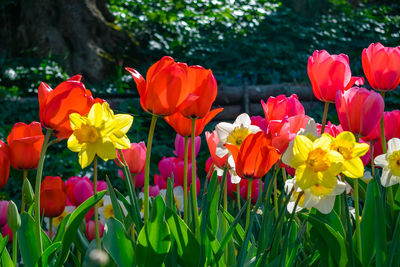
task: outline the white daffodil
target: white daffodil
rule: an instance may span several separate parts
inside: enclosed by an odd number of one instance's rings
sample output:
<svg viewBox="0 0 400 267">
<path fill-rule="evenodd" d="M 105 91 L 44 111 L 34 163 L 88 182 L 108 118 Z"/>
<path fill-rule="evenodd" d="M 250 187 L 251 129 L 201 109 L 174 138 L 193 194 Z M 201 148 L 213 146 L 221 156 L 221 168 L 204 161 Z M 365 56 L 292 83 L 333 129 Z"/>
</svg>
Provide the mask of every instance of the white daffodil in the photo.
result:
<svg viewBox="0 0 400 267">
<path fill-rule="evenodd" d="M 318 136 L 318 131 L 317 126 L 313 118 L 310 118 L 307 123 L 306 127 L 304 130 L 303 128 L 298 131 L 297 135 L 303 135 L 307 137 L 312 141 L 314 141 Z M 293 152 L 294 140 L 292 140 L 283 154 L 281 158 L 283 163 L 289 166 L 290 166 L 290 161 L 293 156 Z"/>
<path fill-rule="evenodd" d="M 64 218 L 70 214 L 74 213 L 72 212 L 77 208 L 74 206 L 66 206 L 62 214 L 57 217 L 50 218 L 46 217 L 44 219 L 47 229 L 49 229 L 50 223 L 50 221 L 48 220 L 52 219 L 53 226 L 52 227 L 53 237 L 57 231 L 58 227 Z"/>
<path fill-rule="evenodd" d="M 174 200 L 177 210 L 178 211 L 182 213 L 184 210 L 184 191 L 182 186 L 178 186 L 174 188 L 173 187 L 173 192 Z M 160 193 L 165 201 L 166 198 L 166 194 L 167 190 L 166 189 L 162 189 L 161 191 L 160 189 Z"/>
<path fill-rule="evenodd" d="M 252 133 L 256 133 L 262 130 L 259 127 L 251 124 L 251 120 L 248 114 L 242 112 L 236 119 L 233 124 L 225 122 L 218 123 L 215 128 L 217 132 L 220 141 L 217 146 L 216 151 L 216 155 L 222 158 L 230 152 L 224 145 L 228 143 L 235 145 L 239 147 L 247 136 Z M 239 183 L 241 179 L 235 172 L 235 164 L 232 156 L 228 155 L 228 160 L 231 176 L 231 183 L 235 184 Z"/>
<path fill-rule="evenodd" d="M 100 221 L 104 226 L 105 224 L 107 219 L 111 218 L 109 217 L 114 217 L 114 211 L 112 205 L 111 199 L 109 195 L 105 195 L 103 199 L 103 204 L 102 206 L 98 208 Z M 127 211 L 125 207 L 121 201 L 119 199 L 118 201 L 119 203 L 121 208 L 124 215 L 125 216 L 127 215 Z"/>
<path fill-rule="evenodd" d="M 387 187 L 400 183 L 400 139 L 396 138 L 392 138 L 392 139 L 388 141 L 388 148 L 387 153 L 377 156 L 374 160 L 376 165 L 383 168 L 381 179 L 382 186 Z"/>
<path fill-rule="evenodd" d="M 335 187 L 331 193 L 324 195 L 315 195 L 312 188 L 307 189 L 303 191 L 299 188 L 294 178 L 286 181 L 285 186 L 285 190 L 288 194 L 293 190 L 291 198 L 287 206 L 287 210 L 291 213 L 294 211 L 295 203 L 300 196 L 295 212 L 299 211 L 303 208 L 310 208 L 314 207 L 322 213 L 326 214 L 330 213 L 333 208 L 336 196 L 344 192 L 346 188 L 345 182 L 338 181 Z"/>
</svg>

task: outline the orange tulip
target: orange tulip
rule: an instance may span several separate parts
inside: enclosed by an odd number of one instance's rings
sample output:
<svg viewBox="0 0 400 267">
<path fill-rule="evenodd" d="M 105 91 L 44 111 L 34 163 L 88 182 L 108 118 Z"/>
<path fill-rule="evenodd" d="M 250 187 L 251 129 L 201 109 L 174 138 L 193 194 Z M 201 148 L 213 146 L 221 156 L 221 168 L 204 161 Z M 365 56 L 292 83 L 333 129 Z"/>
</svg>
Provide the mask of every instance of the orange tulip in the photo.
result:
<svg viewBox="0 0 400 267">
<path fill-rule="evenodd" d="M 4 188 L 4 187 L 7 183 L 9 177 L 10 165 L 10 161 L 9 157 L 10 151 L 9 153 L 9 148 L 7 145 L 7 144 L 0 140 L 0 188 Z"/>
<path fill-rule="evenodd" d="M 42 214 L 47 217 L 57 217 L 62 214 L 65 208 L 67 201 L 67 195 L 64 183 L 59 176 L 53 177 L 47 175 L 41 183 L 40 194 L 40 209 Z"/>
<path fill-rule="evenodd" d="M 279 159 L 279 154 L 275 148 L 271 144 L 271 140 L 265 137 L 264 132 L 259 132 L 254 134 L 249 134 L 245 139 L 239 149 L 237 146 L 230 144 L 225 144 L 226 147 L 231 153 L 235 162 L 235 169 L 238 176 L 245 179 L 259 179 L 265 175 L 270 169 Z"/>
<path fill-rule="evenodd" d="M 41 151 L 44 140 L 44 136 L 42 132 L 42 128 L 39 122 L 34 121 L 28 125 L 24 123 L 20 122 L 16 123 L 13 127 L 7 139 L 10 149 L 10 159 L 12 167 L 16 169 L 21 170 L 35 169 L 38 164 Z"/>
<path fill-rule="evenodd" d="M 187 136 L 191 136 L 191 119 L 189 119 L 183 116 L 180 112 L 177 112 L 173 114 L 164 118 L 167 123 L 180 135 L 184 137 Z M 222 108 L 218 108 L 208 112 L 205 117 L 196 120 L 195 131 L 195 136 L 199 136 L 202 132 L 207 124 L 219 113 L 224 109 Z"/>
<path fill-rule="evenodd" d="M 198 98 L 194 100 L 187 103 L 187 107 L 181 110 L 182 115 L 188 118 L 195 118 L 199 119 L 205 117 L 208 113 L 210 109 L 212 104 L 215 100 L 217 93 L 217 83 L 215 78 L 211 70 L 207 70 L 200 66 L 190 66 L 188 69 L 188 78 L 187 85 L 191 88 L 190 92 L 196 96 L 198 96 Z"/>
<path fill-rule="evenodd" d="M 187 84 L 187 76 L 188 68 L 186 64 L 175 62 L 173 58 L 165 56 L 163 58 L 151 66 L 148 71 L 146 76 L 147 82 L 139 72 L 131 68 L 125 68 L 132 76 L 137 86 L 140 97 L 140 104 L 145 111 L 152 114 L 160 116 L 167 116 L 176 112 L 181 108 L 183 103 L 187 104 L 185 100 L 194 99 L 198 97 L 189 96 L 190 88 Z"/>
<path fill-rule="evenodd" d="M 222 158 L 216 155 L 216 150 L 217 146 L 220 141 L 216 130 L 214 130 L 211 134 L 208 132 L 206 132 L 206 138 L 210 153 L 213 163 L 219 168 L 225 168 L 226 162 L 228 158 L 229 154 L 228 152 L 223 158 L 222 156 Z"/>
<path fill-rule="evenodd" d="M 70 125 L 69 115 L 72 113 L 77 113 L 84 115 L 88 113 L 92 105 L 96 102 L 104 102 L 100 99 L 93 99 L 91 92 L 85 88 L 84 84 L 81 81 L 81 75 L 76 75 L 63 82 L 53 90 L 50 86 L 43 82 L 39 86 L 38 92 L 40 115 L 40 120 L 43 127 L 52 129 L 55 131 L 55 135 L 60 139 L 67 138 L 73 133 Z"/>
</svg>

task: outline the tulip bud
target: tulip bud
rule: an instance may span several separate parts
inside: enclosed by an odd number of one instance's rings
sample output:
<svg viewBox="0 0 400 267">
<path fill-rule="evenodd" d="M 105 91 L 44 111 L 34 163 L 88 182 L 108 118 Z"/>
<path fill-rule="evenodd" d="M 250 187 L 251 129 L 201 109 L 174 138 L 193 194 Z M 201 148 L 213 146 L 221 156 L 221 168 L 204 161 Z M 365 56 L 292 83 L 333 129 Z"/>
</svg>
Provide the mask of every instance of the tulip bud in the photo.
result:
<svg viewBox="0 0 400 267">
<path fill-rule="evenodd" d="M 29 206 L 33 203 L 34 199 L 34 193 L 31 185 L 28 179 L 24 179 L 22 190 L 22 198 L 24 202 L 25 202 L 27 206 Z"/>
<path fill-rule="evenodd" d="M 21 221 L 17 206 L 16 205 L 12 200 L 10 201 L 9 202 L 7 212 L 7 222 L 10 228 L 13 232 L 16 232 L 18 230 L 21 225 Z"/>
</svg>

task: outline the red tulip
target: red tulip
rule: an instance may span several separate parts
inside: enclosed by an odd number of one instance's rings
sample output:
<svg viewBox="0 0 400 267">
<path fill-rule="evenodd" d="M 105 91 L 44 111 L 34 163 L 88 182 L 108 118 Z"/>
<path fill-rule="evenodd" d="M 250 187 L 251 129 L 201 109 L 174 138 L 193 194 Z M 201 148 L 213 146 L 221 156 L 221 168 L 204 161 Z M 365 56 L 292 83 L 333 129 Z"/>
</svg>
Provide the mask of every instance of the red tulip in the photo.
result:
<svg viewBox="0 0 400 267">
<path fill-rule="evenodd" d="M 188 97 L 190 92 L 190 88 L 187 84 L 187 80 L 188 66 L 183 63 L 176 63 L 172 57 L 164 56 L 163 58 L 151 66 L 148 71 L 146 76 L 147 82 L 139 72 L 131 68 L 125 68 L 132 76 L 137 86 L 140 97 L 140 104 L 145 111 L 149 113 L 161 116 L 168 116 L 178 111 L 178 110 L 184 106 L 181 106 Z"/>
<path fill-rule="evenodd" d="M 213 74 L 211 70 L 207 70 L 200 66 L 190 66 L 188 69 L 188 76 L 187 85 L 190 89 L 190 93 L 191 93 L 199 97 L 196 99 L 189 102 L 185 108 L 180 111 L 183 116 L 187 118 L 198 118 L 196 119 L 204 118 L 209 112 L 212 104 L 215 100 L 217 93 L 217 83 Z"/>
<path fill-rule="evenodd" d="M 280 95 L 276 97 L 269 97 L 266 103 L 261 100 L 261 102 L 265 115 L 265 119 L 267 124 L 272 120 L 282 120 L 285 116 L 290 117 L 301 114 L 305 114 L 304 108 L 298 99 L 297 94 L 292 94 L 289 98 L 284 95 Z"/>
<path fill-rule="evenodd" d="M 89 241 L 91 241 L 95 239 L 96 237 L 95 226 L 95 222 L 92 220 L 91 220 L 87 222 L 86 227 L 86 236 Z M 102 225 L 99 221 L 99 233 L 100 237 L 102 237 L 104 232 L 104 225 Z"/>
<path fill-rule="evenodd" d="M 145 144 L 144 142 L 141 142 L 137 143 L 131 143 L 130 149 L 126 149 L 122 150 L 125 159 L 131 173 L 136 175 L 140 173 L 144 170 L 145 166 L 146 153 L 147 149 Z M 118 150 L 117 155 L 118 153 L 118 158 L 121 159 L 121 156 Z"/>
<path fill-rule="evenodd" d="M 400 110 L 393 110 L 395 111 L 388 112 L 384 112 L 384 124 L 385 134 L 386 140 L 389 140 L 395 137 L 400 138 Z M 379 122 L 375 127 L 368 135 L 363 138 L 363 140 L 368 141 L 380 141 L 381 137 L 380 124 Z"/>
<path fill-rule="evenodd" d="M 351 80 L 351 73 L 348 56 L 344 54 L 336 55 L 331 55 L 325 50 L 320 51 L 316 50 L 308 60 L 307 72 L 311 82 L 313 91 L 316 98 L 321 101 L 328 102 L 334 102 L 336 93 L 338 90 L 343 91 L 347 86 Z"/>
<path fill-rule="evenodd" d="M 10 165 L 10 153 L 9 148 L 7 145 L 7 144 L 0 140 L 0 188 L 4 188 L 4 187 L 7 183 L 9 177 Z"/>
<path fill-rule="evenodd" d="M 4 237 L 8 235 L 9 236 L 8 241 L 8 243 L 12 243 L 13 239 L 13 235 L 12 231 L 9 227 L 8 224 L 6 224 L 1 228 L 2 236 Z"/>
<path fill-rule="evenodd" d="M 260 189 L 259 182 L 254 182 L 256 183 L 252 183 L 251 193 L 250 198 L 251 196 L 251 202 L 254 204 L 256 204 L 259 194 L 262 193 L 262 192 L 264 184 L 262 181 L 261 187 L 261 191 Z M 248 189 L 248 185 L 249 181 L 245 179 L 242 179 L 240 182 L 240 194 L 243 199 L 247 200 Z M 234 191 L 236 191 L 236 186 L 234 186 Z"/>
<path fill-rule="evenodd" d="M 339 133 L 343 132 L 341 125 L 336 126 L 329 121 L 328 121 L 325 127 L 324 133 L 330 134 L 331 136 L 336 137 Z M 317 127 L 318 135 L 321 135 L 321 131 L 322 125 L 318 123 L 317 122 Z"/>
<path fill-rule="evenodd" d="M 257 133 L 248 135 L 243 142 L 239 149 L 237 146 L 230 144 L 224 144 L 231 153 L 235 162 L 235 169 L 238 176 L 245 179 L 259 179 L 265 175 L 270 169 L 279 159 L 279 155 L 276 149 L 271 146 L 271 140 L 266 138 L 263 132 L 259 132 Z"/>
<path fill-rule="evenodd" d="M 192 123 L 191 119 L 189 119 L 183 116 L 180 112 L 177 112 L 173 114 L 164 118 L 167 123 L 180 135 L 184 137 L 187 136 L 191 136 L 191 125 Z M 224 109 L 222 108 L 218 108 L 208 112 L 206 116 L 200 119 L 197 119 L 195 123 L 195 136 L 199 136 L 203 131 L 205 126 L 219 113 Z"/>
<path fill-rule="evenodd" d="M 47 217 L 57 217 L 62 214 L 65 208 L 67 201 L 67 194 L 64 186 L 64 182 L 62 180 L 59 176 L 53 177 L 47 175 L 41 183 L 40 194 L 40 206 L 41 214 Z"/>
<path fill-rule="evenodd" d="M 229 154 L 227 154 L 223 157 L 222 158 L 216 155 L 216 150 L 217 146 L 220 141 L 216 130 L 214 130 L 211 134 L 208 132 L 206 132 L 206 138 L 210 153 L 211 156 L 214 164 L 218 167 L 220 168 L 224 168 L 226 164 Z"/>
<path fill-rule="evenodd" d="M 372 88 L 382 91 L 389 91 L 393 90 L 397 87 L 400 82 L 400 46 L 394 47 L 385 47 L 379 43 L 372 43 L 368 48 L 363 50 L 362 55 L 362 64 L 364 72 Z"/>
<path fill-rule="evenodd" d="M 367 136 L 377 125 L 383 115 L 384 107 L 384 101 L 381 95 L 373 91 L 370 91 L 364 88 L 354 87 L 344 92 L 337 92 L 336 99 L 336 107 L 340 123 L 344 131 L 350 131 L 361 136 Z"/>
<path fill-rule="evenodd" d="M 69 137 L 73 132 L 70 125 L 69 115 L 72 113 L 77 113 L 84 115 L 88 113 L 92 105 L 96 102 L 101 102 L 104 100 L 98 99 L 93 99 L 91 92 L 85 88 L 84 84 L 81 81 L 81 75 L 76 75 L 57 86 L 54 90 L 45 83 L 42 82 L 39 87 L 38 92 L 40 115 L 40 120 L 43 127 L 52 129 L 55 131 L 55 135 L 60 139 Z"/>
<path fill-rule="evenodd" d="M 20 122 L 15 124 L 12 129 L 7 139 L 10 149 L 10 153 L 11 165 L 16 169 L 22 169 L 26 170 L 31 169 L 35 169 L 38 164 L 41 151 L 44 140 L 44 136 L 42 132 L 42 128 L 40 123 L 34 121 L 28 125 L 24 123 Z"/>
</svg>

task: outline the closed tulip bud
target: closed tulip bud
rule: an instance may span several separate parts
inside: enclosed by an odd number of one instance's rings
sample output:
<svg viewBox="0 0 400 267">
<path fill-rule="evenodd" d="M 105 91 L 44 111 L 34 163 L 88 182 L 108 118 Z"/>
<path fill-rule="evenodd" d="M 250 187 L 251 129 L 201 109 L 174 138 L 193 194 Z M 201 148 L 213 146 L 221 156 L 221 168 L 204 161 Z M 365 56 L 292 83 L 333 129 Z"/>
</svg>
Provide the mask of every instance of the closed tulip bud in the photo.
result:
<svg viewBox="0 0 400 267">
<path fill-rule="evenodd" d="M 7 222 L 10 228 L 13 232 L 15 232 L 19 229 L 21 225 L 21 221 L 17 206 L 16 205 L 12 200 L 10 200 L 8 205 L 7 212 Z"/>
<path fill-rule="evenodd" d="M 22 198 L 23 200 L 28 206 L 32 204 L 34 200 L 34 193 L 31 184 L 28 179 L 25 179 L 23 183 L 22 192 Z"/>
</svg>

